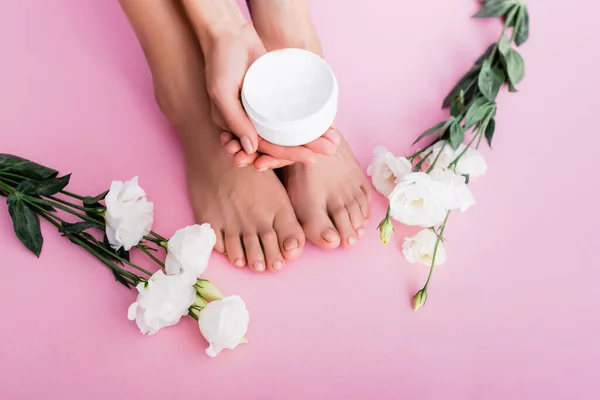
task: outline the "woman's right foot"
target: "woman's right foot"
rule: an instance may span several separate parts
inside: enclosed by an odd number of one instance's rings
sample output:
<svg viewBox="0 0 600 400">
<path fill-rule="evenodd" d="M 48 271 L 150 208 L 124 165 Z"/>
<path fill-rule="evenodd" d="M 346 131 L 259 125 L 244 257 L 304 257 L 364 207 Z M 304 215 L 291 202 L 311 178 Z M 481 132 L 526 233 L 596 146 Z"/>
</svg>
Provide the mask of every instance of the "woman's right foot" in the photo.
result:
<svg viewBox="0 0 600 400">
<path fill-rule="evenodd" d="M 187 124 L 178 129 L 184 148 L 186 163 L 188 186 L 196 221 L 210 223 L 217 235 L 216 251 L 226 255 L 234 266 L 239 267 L 248 266 L 252 271 L 261 272 L 265 270 L 278 271 L 282 269 L 287 261 L 297 258 L 304 248 L 305 236 L 292 207 L 285 189 L 273 171 L 258 172 L 252 167 L 234 167 L 229 156 L 225 153 L 219 141 L 219 131 L 218 131 L 208 119 Z"/>
</svg>

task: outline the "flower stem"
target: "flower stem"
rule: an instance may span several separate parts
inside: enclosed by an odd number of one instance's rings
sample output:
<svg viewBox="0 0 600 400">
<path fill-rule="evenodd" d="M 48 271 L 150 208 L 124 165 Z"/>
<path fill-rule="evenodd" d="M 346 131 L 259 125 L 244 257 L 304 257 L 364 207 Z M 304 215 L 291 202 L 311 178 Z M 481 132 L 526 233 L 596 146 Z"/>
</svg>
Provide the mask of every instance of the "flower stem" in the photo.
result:
<svg viewBox="0 0 600 400">
<path fill-rule="evenodd" d="M 444 142 L 438 153 L 435 158 L 431 165 L 426 172 L 427 173 L 429 174 L 434 168 L 445 147 L 448 143 L 448 141 L 444 141 Z"/>
<path fill-rule="evenodd" d="M 439 233 L 435 244 L 434 251 L 432 258 L 432 261 L 429 273 L 425 285 L 421 290 L 426 291 L 432 277 L 435 266 L 435 262 L 437 254 L 437 251 L 442 240 L 444 230 L 450 214 L 450 211 L 448 211 L 444 220 L 439 229 Z"/>
<path fill-rule="evenodd" d="M 65 190 L 61 190 L 60 193 L 65 195 L 82 201 L 86 199 L 85 198 L 84 196 L 80 196 L 78 195 Z"/>
<path fill-rule="evenodd" d="M 460 159 L 468 150 L 477 138 L 477 137 L 481 137 L 481 131 L 477 131 L 473 136 L 465 148 L 448 166 L 448 168 L 454 169 Z"/>
<path fill-rule="evenodd" d="M 74 235 L 69 235 L 70 239 L 77 244 L 93 255 L 107 266 L 119 274 L 131 284 L 134 285 L 138 282 L 144 279 L 135 274 L 119 267 L 101 255 L 89 246 L 85 241 Z M 29 204 L 37 209 L 38 214 L 60 230 L 61 226 L 58 221 L 64 221 L 59 217 L 45 210 L 37 204 Z"/>
<path fill-rule="evenodd" d="M 165 264 L 157 258 L 147 250 L 146 246 L 142 245 L 138 245 L 137 248 L 145 254 L 163 269 L 165 268 Z"/>
<path fill-rule="evenodd" d="M 85 212 L 94 213 L 98 215 L 102 214 L 100 213 L 98 209 L 92 208 L 87 208 L 67 201 L 56 197 L 54 196 L 47 196 L 47 198 L 65 205 Z"/>
<path fill-rule="evenodd" d="M 157 233 L 153 231 L 150 231 L 150 235 L 152 235 L 154 236 L 159 240 L 163 242 L 167 242 L 168 240 L 162 236 Z"/>
<path fill-rule="evenodd" d="M 58 209 L 62 210 L 75 216 L 85 221 L 92 223 L 97 227 L 103 229 L 105 228 L 104 224 L 101 222 L 84 214 L 81 214 L 58 202 L 54 201 L 39 199 L 31 196 L 27 196 L 28 201 L 40 204 L 50 205 Z"/>
</svg>

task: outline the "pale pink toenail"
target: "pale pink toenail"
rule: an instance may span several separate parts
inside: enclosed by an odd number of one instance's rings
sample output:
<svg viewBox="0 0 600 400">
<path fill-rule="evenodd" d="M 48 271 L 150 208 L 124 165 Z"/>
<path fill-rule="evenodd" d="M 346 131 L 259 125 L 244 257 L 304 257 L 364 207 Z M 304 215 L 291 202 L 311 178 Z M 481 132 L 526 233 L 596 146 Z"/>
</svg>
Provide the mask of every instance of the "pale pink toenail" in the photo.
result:
<svg viewBox="0 0 600 400">
<path fill-rule="evenodd" d="M 264 269 L 264 263 L 261 261 L 256 261 L 253 265 L 254 269 L 257 271 L 263 271 Z"/>
<path fill-rule="evenodd" d="M 283 268 L 283 263 L 280 261 L 278 260 L 273 263 L 273 267 L 274 269 L 279 270 L 282 268 Z"/>
<path fill-rule="evenodd" d="M 346 242 L 350 245 L 354 245 L 356 242 L 356 238 L 353 236 L 351 236 L 347 238 Z"/>
<path fill-rule="evenodd" d="M 329 242 L 336 242 L 339 238 L 339 237 L 336 231 L 331 228 L 329 228 L 324 231 L 321 233 L 322 238 Z"/>
<path fill-rule="evenodd" d="M 299 245 L 299 243 L 297 239 L 293 238 L 289 238 L 285 240 L 283 244 L 284 250 L 288 251 L 297 248 Z"/>
<path fill-rule="evenodd" d="M 244 262 L 243 259 L 239 258 L 241 259 L 237 259 L 234 261 L 234 265 L 238 267 L 242 267 L 244 266 Z"/>
<path fill-rule="evenodd" d="M 358 236 L 363 236 L 365 233 L 365 229 L 361 228 L 360 227 L 357 231 Z"/>
<path fill-rule="evenodd" d="M 238 168 L 242 168 L 247 166 L 249 164 L 240 164 L 242 165 L 237 165 Z"/>
</svg>

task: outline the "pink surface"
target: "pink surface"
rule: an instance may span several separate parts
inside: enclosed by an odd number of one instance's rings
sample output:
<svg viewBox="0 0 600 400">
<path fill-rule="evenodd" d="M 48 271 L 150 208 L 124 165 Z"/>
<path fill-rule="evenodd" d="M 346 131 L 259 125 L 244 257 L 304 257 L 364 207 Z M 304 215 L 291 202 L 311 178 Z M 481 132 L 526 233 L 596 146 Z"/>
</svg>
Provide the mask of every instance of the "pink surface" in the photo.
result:
<svg viewBox="0 0 600 400">
<path fill-rule="evenodd" d="M 479 203 L 467 213 L 453 217 L 447 232 L 449 261 L 436 272 L 425 309 L 412 313 L 408 300 L 424 281 L 428 268 L 405 263 L 396 243 L 380 246 L 374 224 L 355 249 L 326 252 L 312 247 L 281 275 L 255 275 L 235 270 L 215 255 L 208 275 L 227 293 L 243 295 L 251 312 L 249 344 L 211 360 L 203 354 L 205 345 L 191 319 L 151 337 L 142 337 L 125 314 L 135 295 L 116 283 L 103 267 L 44 224 L 45 246 L 39 261 L 16 242 L 4 203 L 0 205 L 0 250 L 2 266 L 0 284 L 0 399 L 241 398 L 282 399 L 324 398 L 515 399 L 598 399 L 600 391 L 597 375 L 600 364 L 600 265 L 595 251 L 600 247 L 597 160 L 600 141 L 598 126 L 598 6 L 595 2 L 530 1 L 532 39 L 522 49 L 527 72 L 518 94 L 501 93 L 494 151 L 485 150 L 490 172 L 471 186 Z M 112 179 L 127 179 L 138 174 L 157 210 L 156 230 L 168 235 L 192 220 L 186 196 L 180 152 L 171 130 L 153 103 L 150 76 L 137 42 L 115 0 L 3 0 L 0 9 L 0 151 L 22 155 L 74 175 L 71 187 L 74 192 L 93 194 L 106 189 Z M 341 88 L 339 123 L 365 167 L 373 146 L 384 144 L 397 153 L 406 153 L 414 137 L 444 116 L 438 104 L 457 79 L 500 32 L 498 21 L 477 21 L 467 18 L 478 8 L 476 1 L 328 1 L 313 1 L 313 15 Z M 374 215 L 383 215 L 385 205 L 380 198 L 373 207 Z"/>
</svg>

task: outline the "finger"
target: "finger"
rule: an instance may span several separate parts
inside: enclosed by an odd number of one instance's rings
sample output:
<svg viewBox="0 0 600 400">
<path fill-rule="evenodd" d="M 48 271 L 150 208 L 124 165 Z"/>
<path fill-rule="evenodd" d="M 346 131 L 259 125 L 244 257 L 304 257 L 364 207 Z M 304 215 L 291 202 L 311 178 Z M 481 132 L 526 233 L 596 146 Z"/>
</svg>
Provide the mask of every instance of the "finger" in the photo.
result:
<svg viewBox="0 0 600 400">
<path fill-rule="evenodd" d="M 239 152 L 243 150 L 239 141 L 235 140 L 232 140 L 224 146 L 225 150 L 228 155 L 233 156 Z"/>
<path fill-rule="evenodd" d="M 222 131 L 220 135 L 220 141 L 222 145 L 225 145 L 231 141 L 235 139 L 234 135 L 229 132 L 225 131 Z"/>
<path fill-rule="evenodd" d="M 259 171 L 264 171 L 270 169 L 275 169 L 290 165 L 294 163 L 293 161 L 277 159 L 271 156 L 267 155 L 260 155 L 253 163 L 254 168 Z"/>
<path fill-rule="evenodd" d="M 258 149 L 261 153 L 266 154 L 278 159 L 288 160 L 296 162 L 301 162 L 307 164 L 311 164 L 316 162 L 316 158 L 314 152 L 306 147 L 300 146 L 283 147 L 261 139 L 259 143 Z"/>
<path fill-rule="evenodd" d="M 234 166 L 239 167 L 245 167 L 249 165 L 254 163 L 255 160 L 259 157 L 259 153 L 254 153 L 250 155 L 246 154 L 244 151 L 240 151 L 232 157 Z"/>
<path fill-rule="evenodd" d="M 254 127 L 244 111 L 238 96 L 239 88 L 233 86 L 228 83 L 218 83 L 209 89 L 209 93 L 211 98 L 216 105 L 222 116 L 228 130 L 234 134 L 239 138 L 243 148 L 247 154 L 251 154 L 255 152 L 258 146 L 258 136 Z"/>
</svg>

